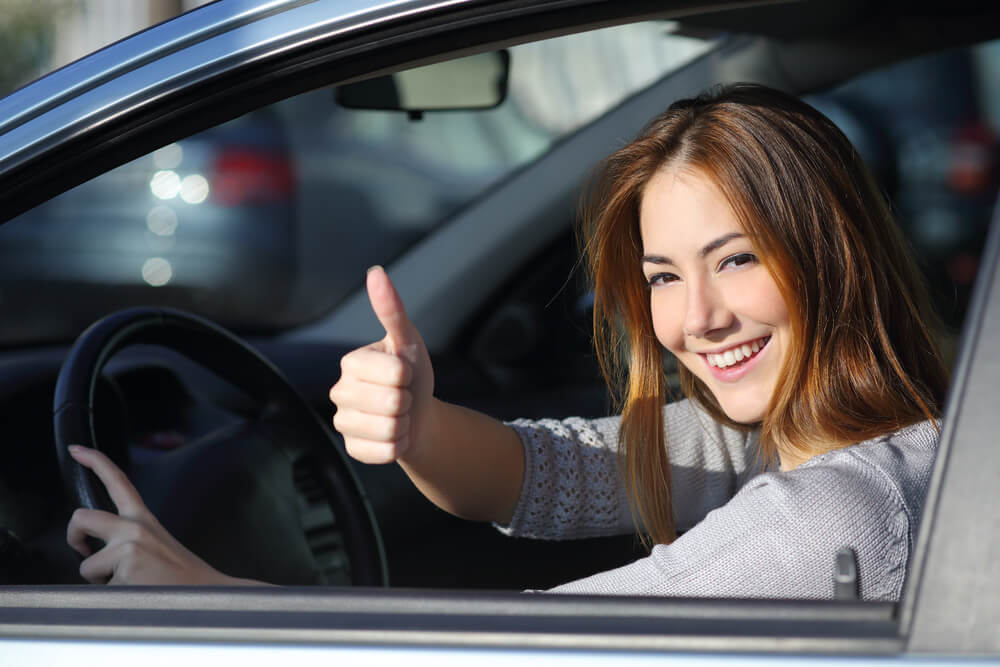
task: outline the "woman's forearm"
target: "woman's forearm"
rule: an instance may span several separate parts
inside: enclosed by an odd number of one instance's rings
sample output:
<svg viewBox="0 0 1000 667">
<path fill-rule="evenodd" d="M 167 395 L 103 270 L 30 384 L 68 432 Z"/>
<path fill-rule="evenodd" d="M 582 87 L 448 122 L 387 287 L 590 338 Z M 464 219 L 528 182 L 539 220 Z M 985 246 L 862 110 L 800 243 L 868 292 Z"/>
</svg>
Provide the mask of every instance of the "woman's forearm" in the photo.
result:
<svg viewBox="0 0 1000 667">
<path fill-rule="evenodd" d="M 399 463 L 420 491 L 439 507 L 455 515 L 473 520 L 509 523 L 516 508 L 524 475 L 524 454 L 521 442 L 514 430 L 500 422 L 479 412 L 432 399 L 420 437 L 422 441 L 409 449 L 413 454 L 400 457 Z"/>
</svg>

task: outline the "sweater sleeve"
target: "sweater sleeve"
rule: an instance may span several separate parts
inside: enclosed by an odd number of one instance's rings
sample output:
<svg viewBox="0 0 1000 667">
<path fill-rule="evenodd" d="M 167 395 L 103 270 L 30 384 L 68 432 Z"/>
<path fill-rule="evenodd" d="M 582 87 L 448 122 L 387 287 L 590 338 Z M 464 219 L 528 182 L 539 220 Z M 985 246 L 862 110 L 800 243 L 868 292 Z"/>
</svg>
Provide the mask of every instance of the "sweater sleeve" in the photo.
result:
<svg viewBox="0 0 1000 667">
<path fill-rule="evenodd" d="M 510 424 L 518 433 L 525 451 L 525 474 L 519 501 L 510 525 L 497 527 L 507 534 L 548 539 L 568 539 L 625 533 L 634 530 L 630 507 L 618 463 L 617 441 L 619 417 L 591 420 L 578 418 L 533 421 L 519 420 Z M 737 431 L 721 426 L 687 400 L 665 405 L 664 416 L 666 441 L 669 453 L 676 522 L 679 530 L 685 530 L 696 524 L 711 510 L 724 504 L 755 470 L 756 435 Z"/>
<path fill-rule="evenodd" d="M 558 587 L 553 592 L 691 597 L 728 597 L 832 599 L 836 551 L 847 546 L 857 555 L 861 599 L 871 600 L 897 600 L 902 590 L 911 539 L 911 523 L 901 496 L 880 472 L 850 453 L 841 453 L 789 472 L 763 473 L 749 482 L 727 504 L 709 513 L 704 520 L 669 545 L 656 545 L 649 556 L 631 564 Z"/>
</svg>

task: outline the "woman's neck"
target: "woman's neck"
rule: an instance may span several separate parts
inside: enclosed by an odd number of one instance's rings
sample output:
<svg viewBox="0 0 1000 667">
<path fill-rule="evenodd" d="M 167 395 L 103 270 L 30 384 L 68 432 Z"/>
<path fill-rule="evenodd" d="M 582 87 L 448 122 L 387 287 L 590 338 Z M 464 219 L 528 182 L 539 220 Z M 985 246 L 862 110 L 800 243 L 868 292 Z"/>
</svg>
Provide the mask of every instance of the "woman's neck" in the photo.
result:
<svg viewBox="0 0 1000 667">
<path fill-rule="evenodd" d="M 805 455 L 779 450 L 779 463 L 781 471 L 788 471 L 793 470 L 806 461 L 811 457 Z"/>
<path fill-rule="evenodd" d="M 816 449 L 810 447 L 805 449 L 791 446 L 786 442 L 778 440 L 775 443 L 774 451 L 778 453 L 779 470 L 784 471 L 789 471 L 794 469 L 811 458 Z"/>
</svg>

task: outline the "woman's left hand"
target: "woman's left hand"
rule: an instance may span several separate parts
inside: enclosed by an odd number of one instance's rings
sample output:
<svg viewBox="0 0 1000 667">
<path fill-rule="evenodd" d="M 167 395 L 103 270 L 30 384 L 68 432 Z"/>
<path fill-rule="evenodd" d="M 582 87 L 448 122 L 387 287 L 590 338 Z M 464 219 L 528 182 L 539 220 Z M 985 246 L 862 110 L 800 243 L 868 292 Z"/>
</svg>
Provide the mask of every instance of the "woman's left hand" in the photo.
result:
<svg viewBox="0 0 1000 667">
<path fill-rule="evenodd" d="M 168 533 L 145 505 L 136 489 L 121 470 L 102 453 L 94 449 L 73 445 L 68 449 L 74 460 L 93 471 L 105 486 L 119 514 L 80 508 L 75 511 L 67 527 L 67 543 L 85 558 L 80 566 L 80 576 L 92 583 L 147 585 L 230 585 L 248 582 L 225 575 L 213 568 L 187 549 Z M 105 541 L 105 546 L 93 554 L 86 542 L 88 535 Z"/>
</svg>

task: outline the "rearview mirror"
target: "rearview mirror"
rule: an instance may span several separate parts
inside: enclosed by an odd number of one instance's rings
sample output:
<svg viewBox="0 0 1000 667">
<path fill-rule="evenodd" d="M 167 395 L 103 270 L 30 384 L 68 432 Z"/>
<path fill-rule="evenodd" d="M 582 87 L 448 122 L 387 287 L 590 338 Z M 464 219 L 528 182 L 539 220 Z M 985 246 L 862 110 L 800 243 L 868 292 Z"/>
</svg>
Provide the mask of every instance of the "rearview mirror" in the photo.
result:
<svg viewBox="0 0 1000 667">
<path fill-rule="evenodd" d="M 404 111 L 414 114 L 430 111 L 465 110 L 494 108 L 503 102 L 506 96 L 509 70 L 509 52 L 503 50 L 460 58 L 340 86 L 335 91 L 336 101 L 345 108 Z"/>
</svg>

